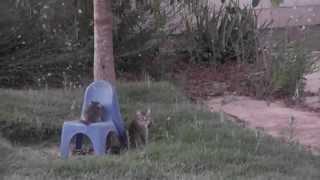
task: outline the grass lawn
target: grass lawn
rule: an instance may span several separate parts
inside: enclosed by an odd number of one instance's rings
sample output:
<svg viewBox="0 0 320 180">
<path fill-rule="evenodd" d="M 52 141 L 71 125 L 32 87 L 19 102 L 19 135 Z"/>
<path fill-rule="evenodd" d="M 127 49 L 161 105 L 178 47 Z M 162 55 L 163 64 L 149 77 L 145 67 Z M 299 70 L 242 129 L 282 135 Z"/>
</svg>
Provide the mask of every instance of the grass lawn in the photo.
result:
<svg viewBox="0 0 320 180">
<path fill-rule="evenodd" d="M 126 121 L 133 116 L 137 109 L 151 108 L 154 121 L 154 125 L 151 130 L 151 137 L 150 144 L 142 150 L 132 150 L 125 152 L 120 156 L 106 156 L 102 157 L 88 156 L 81 156 L 65 160 L 57 159 L 48 153 L 51 146 L 59 143 L 59 137 L 62 124 L 64 120 L 77 118 L 80 114 L 81 100 L 84 89 L 15 90 L 1 89 L 0 94 L 1 101 L 0 106 L 0 128 L 3 138 L 0 139 L 0 177 L 7 179 L 133 179 L 141 180 L 154 179 L 198 179 L 202 180 L 229 179 L 249 180 L 254 179 L 262 180 L 277 179 L 281 180 L 292 179 L 316 180 L 320 179 L 320 158 L 304 151 L 301 146 L 294 144 L 284 144 L 266 135 L 258 135 L 252 130 L 244 129 L 226 120 L 222 121 L 218 113 L 210 113 L 203 106 L 192 104 L 177 88 L 166 82 L 158 83 L 121 83 L 118 87 L 121 109 L 122 114 Z"/>
</svg>

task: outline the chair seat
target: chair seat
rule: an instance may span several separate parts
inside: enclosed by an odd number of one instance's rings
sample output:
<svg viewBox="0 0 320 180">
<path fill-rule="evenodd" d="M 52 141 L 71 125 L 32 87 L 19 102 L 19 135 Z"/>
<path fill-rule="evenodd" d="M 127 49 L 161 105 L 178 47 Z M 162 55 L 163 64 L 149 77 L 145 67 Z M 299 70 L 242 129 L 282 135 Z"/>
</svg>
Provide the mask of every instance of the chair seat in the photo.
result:
<svg viewBox="0 0 320 180">
<path fill-rule="evenodd" d="M 63 128 L 68 127 L 72 128 L 69 130 L 73 130 L 81 131 L 81 133 L 85 133 L 90 131 L 95 130 L 98 128 L 115 128 L 112 122 L 110 121 L 102 122 L 98 122 L 92 123 L 87 125 L 83 123 L 79 120 L 75 120 L 71 121 L 67 121 L 63 123 Z"/>
</svg>

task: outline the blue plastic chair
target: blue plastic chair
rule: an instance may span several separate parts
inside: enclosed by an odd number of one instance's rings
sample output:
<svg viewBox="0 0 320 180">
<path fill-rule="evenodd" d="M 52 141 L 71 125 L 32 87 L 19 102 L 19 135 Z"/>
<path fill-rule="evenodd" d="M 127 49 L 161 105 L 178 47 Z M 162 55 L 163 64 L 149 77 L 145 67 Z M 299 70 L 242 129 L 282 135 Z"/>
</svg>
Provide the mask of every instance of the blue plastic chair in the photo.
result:
<svg viewBox="0 0 320 180">
<path fill-rule="evenodd" d="M 63 159 L 67 159 L 69 152 L 69 145 L 74 135 L 76 139 L 76 149 L 81 149 L 82 143 L 83 135 L 86 135 L 90 140 L 93 146 L 94 151 L 95 155 L 105 155 L 106 146 L 106 141 L 109 133 L 113 132 L 118 136 L 120 141 L 123 145 L 127 146 L 127 140 L 125 128 L 124 123 L 121 117 L 117 96 L 116 92 L 110 83 L 102 80 L 99 80 L 92 83 L 87 87 L 85 92 L 84 99 L 82 107 L 81 117 L 84 117 L 84 111 L 91 101 L 97 101 L 103 105 L 104 109 L 101 122 L 92 123 L 88 125 L 86 125 L 78 120 L 74 121 L 70 121 L 64 122 L 61 137 L 60 152 Z"/>
</svg>

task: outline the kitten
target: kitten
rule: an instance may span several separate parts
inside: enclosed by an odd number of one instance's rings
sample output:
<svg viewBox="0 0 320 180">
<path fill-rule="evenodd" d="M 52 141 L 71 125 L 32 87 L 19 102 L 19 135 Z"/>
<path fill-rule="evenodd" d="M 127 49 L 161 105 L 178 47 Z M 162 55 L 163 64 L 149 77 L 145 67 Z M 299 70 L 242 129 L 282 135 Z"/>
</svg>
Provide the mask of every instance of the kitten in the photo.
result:
<svg viewBox="0 0 320 180">
<path fill-rule="evenodd" d="M 129 137 L 129 147 L 131 148 L 135 148 L 143 146 L 147 144 L 148 143 L 149 133 L 149 128 L 152 123 L 151 116 L 151 111 L 152 110 L 148 109 L 147 112 L 143 112 L 139 111 L 136 112 L 136 116 L 135 118 L 129 125 L 128 133 Z"/>
<path fill-rule="evenodd" d="M 103 112 L 103 104 L 102 106 L 99 102 L 93 101 L 86 107 L 84 114 L 84 119 L 80 121 L 82 122 L 87 125 L 88 125 L 95 122 L 101 121 Z"/>
<path fill-rule="evenodd" d="M 81 120 L 84 124 L 88 125 L 95 122 L 101 121 L 103 112 L 103 105 L 98 102 L 94 101 L 92 101 L 87 107 L 85 110 L 84 114 L 84 118 L 85 119 Z M 118 137 L 115 133 L 111 132 L 108 136 L 107 138 L 106 147 L 106 153 L 109 154 L 120 154 L 121 144 L 121 143 Z M 82 151 L 79 153 L 84 154 L 93 154 L 93 149 L 91 148 L 89 150 L 82 152 Z"/>
</svg>

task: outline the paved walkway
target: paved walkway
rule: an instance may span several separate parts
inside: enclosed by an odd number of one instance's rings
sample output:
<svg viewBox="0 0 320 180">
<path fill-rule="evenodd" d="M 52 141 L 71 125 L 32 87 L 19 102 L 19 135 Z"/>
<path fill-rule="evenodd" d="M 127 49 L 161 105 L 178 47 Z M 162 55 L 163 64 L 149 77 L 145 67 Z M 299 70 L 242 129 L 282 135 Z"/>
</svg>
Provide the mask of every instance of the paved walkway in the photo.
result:
<svg viewBox="0 0 320 180">
<path fill-rule="evenodd" d="M 221 102 L 224 98 L 214 98 L 206 102 L 211 111 L 220 111 L 220 109 L 226 113 L 244 121 L 246 123 L 247 127 L 261 129 L 265 132 L 275 137 L 296 141 L 316 151 L 320 150 L 320 113 L 308 112 L 304 111 L 285 107 L 285 105 L 280 102 L 272 103 L 268 106 L 266 102 L 253 99 L 248 97 L 236 96 L 230 96 L 225 98 L 233 99 L 229 103 L 222 105 Z"/>
<path fill-rule="evenodd" d="M 273 102 L 268 105 L 265 101 L 257 100 L 249 97 L 237 96 L 227 96 L 221 97 L 213 98 L 205 102 L 212 111 L 222 111 L 230 115 L 237 117 L 240 121 L 245 123 L 247 127 L 254 128 L 263 129 L 263 131 L 275 137 L 282 138 L 292 141 L 292 140 L 300 143 L 311 149 L 316 153 L 320 153 L 320 113 L 308 111 L 300 109 L 287 108 L 282 102 Z M 305 90 L 316 94 L 314 96 L 310 96 L 306 104 L 311 107 L 315 106 L 319 108 L 320 107 L 318 91 L 320 87 L 320 72 L 317 72 L 306 76 L 307 82 Z"/>
</svg>

